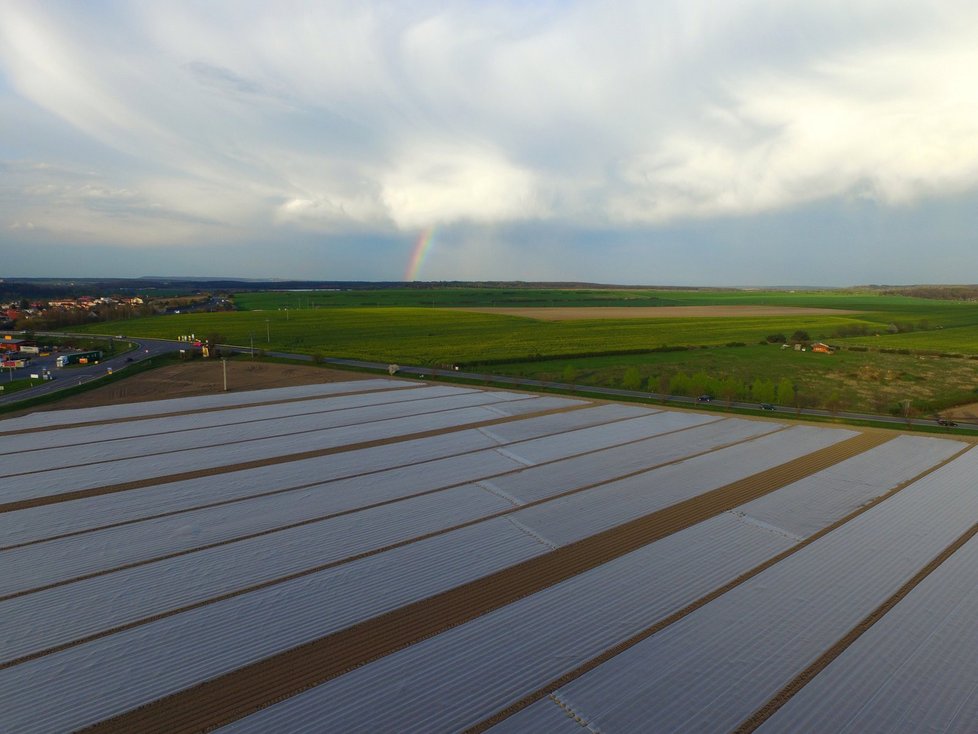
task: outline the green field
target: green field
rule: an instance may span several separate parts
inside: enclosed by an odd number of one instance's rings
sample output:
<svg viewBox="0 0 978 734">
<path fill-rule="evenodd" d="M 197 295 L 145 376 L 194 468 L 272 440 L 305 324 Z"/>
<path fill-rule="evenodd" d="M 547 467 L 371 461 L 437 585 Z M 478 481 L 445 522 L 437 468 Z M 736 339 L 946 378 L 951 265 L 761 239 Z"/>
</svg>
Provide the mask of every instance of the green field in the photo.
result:
<svg viewBox="0 0 978 734">
<path fill-rule="evenodd" d="M 129 320 L 125 326 L 128 335 L 174 339 L 190 332 L 202 338 L 217 334 L 226 343 L 278 351 L 289 351 L 377 361 L 432 365 L 457 364 L 472 365 L 533 358 L 647 351 L 664 347 L 695 345 L 722 345 L 733 342 L 756 343 L 772 332 L 791 332 L 801 328 L 813 334 L 830 333 L 841 326 L 865 323 L 849 316 L 591 320 L 548 322 L 513 316 L 434 309 L 380 307 L 371 309 L 355 308 L 187 314 Z"/>
<path fill-rule="evenodd" d="M 965 323 L 978 323 L 978 305 L 900 296 L 883 296 L 859 292 L 819 291 L 693 291 L 669 290 L 470 288 L 392 288 L 371 290 L 299 291 L 238 293 L 233 298 L 240 310 L 295 310 L 343 307 L 571 307 L 604 306 L 625 307 L 757 305 L 847 309 L 869 312 L 871 321 L 931 319 L 935 324 L 966 318 Z"/>
<path fill-rule="evenodd" d="M 676 352 L 513 363 L 493 366 L 495 373 L 561 382 L 692 395 L 708 392 L 720 398 L 824 407 L 893 414 L 903 409 L 902 402 L 910 398 L 916 412 L 926 415 L 956 405 L 978 402 L 978 360 L 866 352 L 840 351 L 831 355 L 783 350 L 777 345 L 710 348 Z M 778 395 L 776 389 L 783 380 L 790 381 L 792 389 L 787 396 Z M 686 389 L 676 390 L 681 373 L 689 377 Z"/>
<path fill-rule="evenodd" d="M 440 366 L 459 365 L 467 369 L 559 380 L 569 375 L 580 385 L 636 385 L 655 391 L 696 375 L 690 391 L 706 384 L 717 390 L 726 380 L 726 392 L 743 400 L 770 395 L 769 386 L 787 380 L 808 404 L 890 412 L 909 398 L 921 412 L 974 401 L 978 378 L 978 361 L 909 353 L 915 351 L 978 355 L 978 304 L 851 292 L 805 292 L 447 288 L 245 293 L 235 296 L 238 312 L 180 314 L 126 321 L 127 335 L 175 339 L 184 333 L 268 351 L 283 351 L 391 363 Z M 449 306 L 566 307 L 626 306 L 751 305 L 832 308 L 859 312 L 850 314 L 743 318 L 591 319 L 551 322 L 509 315 L 449 310 Z M 800 330 L 815 339 L 843 346 L 843 350 L 829 357 L 757 345 L 773 334 L 791 335 Z"/>
</svg>

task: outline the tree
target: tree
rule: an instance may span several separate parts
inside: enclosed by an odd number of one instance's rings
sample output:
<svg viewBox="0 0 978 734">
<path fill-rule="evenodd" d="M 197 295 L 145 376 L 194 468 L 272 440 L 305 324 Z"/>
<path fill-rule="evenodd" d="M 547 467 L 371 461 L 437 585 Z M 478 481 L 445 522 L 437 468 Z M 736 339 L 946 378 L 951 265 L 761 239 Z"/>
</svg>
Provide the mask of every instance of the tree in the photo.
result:
<svg viewBox="0 0 978 734">
<path fill-rule="evenodd" d="M 710 377 L 704 371 L 699 371 L 690 378 L 690 388 L 691 394 L 699 395 L 710 392 Z"/>
<path fill-rule="evenodd" d="M 751 386 L 751 393 L 753 400 L 763 403 L 771 403 L 775 401 L 775 386 L 772 380 L 765 378 L 755 378 Z"/>
<path fill-rule="evenodd" d="M 790 405 L 794 402 L 795 387 L 791 380 L 784 376 L 778 383 L 776 390 L 776 402 L 782 405 Z"/>
<path fill-rule="evenodd" d="M 622 387 L 627 390 L 631 390 L 636 391 L 641 389 L 642 383 L 641 376 L 637 367 L 631 366 L 625 370 L 622 380 Z"/>
<path fill-rule="evenodd" d="M 728 405 L 736 398 L 742 395 L 744 388 L 743 382 L 738 377 L 730 376 L 721 383 L 719 391 L 720 396 L 726 401 Z"/>
<path fill-rule="evenodd" d="M 782 333 L 777 333 L 766 336 L 766 343 L 783 343 L 787 342 L 787 337 Z"/>
<path fill-rule="evenodd" d="M 914 408 L 910 399 L 905 399 L 902 401 L 903 415 L 909 429 L 912 425 L 913 419 L 917 413 L 916 409 Z"/>
<path fill-rule="evenodd" d="M 844 406 L 844 401 L 842 396 L 838 390 L 833 390 L 825 400 L 824 404 L 834 418 L 838 413 Z"/>
<path fill-rule="evenodd" d="M 807 331 L 801 330 L 796 330 L 791 337 L 791 342 L 802 343 L 811 341 L 810 337 Z"/>
<path fill-rule="evenodd" d="M 668 374 L 664 374 L 658 377 L 658 393 L 663 394 L 670 394 L 670 378 Z M 655 390 L 651 388 L 651 377 L 650 379 L 650 391 L 655 392 Z"/>
<path fill-rule="evenodd" d="M 683 372 L 678 372 L 670 378 L 669 387 L 669 394 L 674 395 L 688 395 L 691 393 L 690 386 L 690 377 Z"/>
</svg>

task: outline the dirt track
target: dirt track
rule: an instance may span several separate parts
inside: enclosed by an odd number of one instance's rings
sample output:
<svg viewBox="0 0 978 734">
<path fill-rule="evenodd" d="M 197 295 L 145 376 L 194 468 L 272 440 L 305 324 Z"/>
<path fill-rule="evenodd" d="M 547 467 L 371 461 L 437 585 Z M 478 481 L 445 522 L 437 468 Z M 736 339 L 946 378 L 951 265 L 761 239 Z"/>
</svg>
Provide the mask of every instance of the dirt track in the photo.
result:
<svg viewBox="0 0 978 734">
<path fill-rule="evenodd" d="M 837 309 L 744 305 L 724 306 L 680 306 L 658 307 L 578 307 L 532 308 L 458 308 L 454 310 L 517 316 L 546 321 L 609 319 L 702 318 L 739 318 L 790 316 L 846 315 L 860 312 Z"/>
</svg>

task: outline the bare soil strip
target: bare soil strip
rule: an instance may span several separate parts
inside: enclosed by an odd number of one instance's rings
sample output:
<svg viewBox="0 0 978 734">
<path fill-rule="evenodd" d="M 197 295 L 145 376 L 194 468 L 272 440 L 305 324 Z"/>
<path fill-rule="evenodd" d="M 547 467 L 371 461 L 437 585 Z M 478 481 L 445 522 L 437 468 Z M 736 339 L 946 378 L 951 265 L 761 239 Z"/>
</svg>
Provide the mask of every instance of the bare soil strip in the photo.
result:
<svg viewBox="0 0 978 734">
<path fill-rule="evenodd" d="M 841 309 L 747 305 L 721 305 L 715 306 L 609 307 L 552 307 L 530 308 L 490 307 L 445 309 L 474 312 L 516 316 L 545 321 L 588 320 L 610 319 L 619 320 L 627 319 L 736 318 L 835 315 L 843 316 L 861 312 Z"/>
<path fill-rule="evenodd" d="M 340 632 L 268 658 L 90 727 L 96 732 L 190 732 L 210 729 L 230 722 L 381 657 L 616 558 L 670 534 L 756 498 L 889 440 L 889 434 L 863 433 L 855 437 L 787 463 L 563 547 L 555 551 L 374 618 Z"/>
<path fill-rule="evenodd" d="M 695 611 L 838 528 L 921 479 L 956 459 L 972 447 L 967 445 L 949 458 L 909 479 L 795 545 L 688 605 L 650 627 L 634 635 L 558 678 L 551 681 L 507 708 L 467 730 L 467 734 L 483 732 L 590 671 L 624 651 Z M 775 697 L 785 696 L 778 704 L 777 709 L 802 686 L 798 685 L 787 694 L 788 686 Z M 776 708 L 765 714 L 764 720 L 774 713 Z M 754 729 L 764 722 L 762 718 L 755 724 Z"/>
<path fill-rule="evenodd" d="M 441 435 L 459 430 L 487 427 L 535 417 L 576 410 L 594 405 L 589 402 L 578 405 L 541 411 L 522 415 L 501 417 L 445 429 L 436 429 L 383 439 L 362 442 L 324 449 L 307 451 L 206 469 L 185 472 L 57 494 L 9 502 L 0 504 L 0 513 L 59 503 L 72 500 L 143 488 L 160 484 L 199 478 L 235 471 L 245 470 L 373 447 Z M 163 453 L 180 453 L 176 451 Z"/>
</svg>

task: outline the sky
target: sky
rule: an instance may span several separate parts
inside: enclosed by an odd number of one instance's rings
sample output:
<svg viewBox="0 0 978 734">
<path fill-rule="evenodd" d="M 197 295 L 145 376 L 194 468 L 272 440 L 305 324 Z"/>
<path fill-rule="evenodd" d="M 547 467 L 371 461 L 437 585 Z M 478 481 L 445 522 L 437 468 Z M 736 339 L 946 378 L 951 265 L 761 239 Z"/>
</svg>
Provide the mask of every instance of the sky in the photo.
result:
<svg viewBox="0 0 978 734">
<path fill-rule="evenodd" d="M 723 0 L 374 2 L 215 0 L 148 2 L 0 0 L 0 277 L 186 276 L 336 280 L 541 280 L 653 285 L 847 285 L 873 283 L 974 283 L 978 224 L 978 5 L 971 0 Z"/>
</svg>

